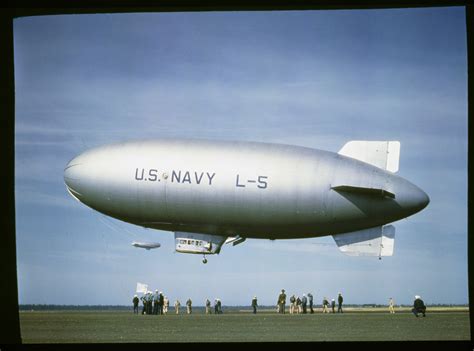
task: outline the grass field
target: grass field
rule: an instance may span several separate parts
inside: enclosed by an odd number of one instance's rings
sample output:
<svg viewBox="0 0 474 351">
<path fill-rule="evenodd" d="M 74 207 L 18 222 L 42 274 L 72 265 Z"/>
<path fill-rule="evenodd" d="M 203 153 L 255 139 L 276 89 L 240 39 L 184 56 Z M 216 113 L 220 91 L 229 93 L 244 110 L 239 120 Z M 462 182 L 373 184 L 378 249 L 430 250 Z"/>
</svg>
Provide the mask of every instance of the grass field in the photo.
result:
<svg viewBox="0 0 474 351">
<path fill-rule="evenodd" d="M 324 314 L 320 313 L 301 315 L 280 315 L 274 312 L 262 312 L 255 315 L 247 312 L 235 312 L 218 315 L 192 314 L 171 314 L 160 316 L 135 315 L 129 312 L 97 311 L 36 311 L 20 312 L 20 323 L 23 343 L 103 343 L 126 342 L 130 343 L 151 342 L 225 342 L 264 341 L 270 342 L 281 341 L 389 341 L 412 340 L 470 340 L 469 315 L 467 311 L 451 311 L 428 312 L 426 318 L 421 317 L 417 318 L 409 312 L 404 311 L 391 315 L 385 312 L 350 311 L 343 314 Z"/>
</svg>

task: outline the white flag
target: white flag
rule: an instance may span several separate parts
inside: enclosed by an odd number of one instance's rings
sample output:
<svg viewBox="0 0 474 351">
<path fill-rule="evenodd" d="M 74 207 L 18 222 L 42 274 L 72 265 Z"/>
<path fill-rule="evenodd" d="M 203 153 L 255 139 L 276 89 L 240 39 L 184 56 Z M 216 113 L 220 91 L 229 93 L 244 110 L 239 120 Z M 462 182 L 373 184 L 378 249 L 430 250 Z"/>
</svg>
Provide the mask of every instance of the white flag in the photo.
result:
<svg viewBox="0 0 474 351">
<path fill-rule="evenodd" d="M 147 293 L 148 289 L 148 285 L 146 284 L 141 283 L 137 282 L 137 285 L 136 292 L 141 293 Z"/>
</svg>

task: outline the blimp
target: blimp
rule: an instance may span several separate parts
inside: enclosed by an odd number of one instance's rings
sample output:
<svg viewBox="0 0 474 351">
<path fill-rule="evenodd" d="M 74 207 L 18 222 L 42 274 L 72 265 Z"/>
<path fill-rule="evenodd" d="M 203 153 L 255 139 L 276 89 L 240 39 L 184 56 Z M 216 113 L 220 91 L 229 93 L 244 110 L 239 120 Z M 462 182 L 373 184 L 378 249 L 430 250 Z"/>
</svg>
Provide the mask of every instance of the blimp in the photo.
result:
<svg viewBox="0 0 474 351">
<path fill-rule="evenodd" d="M 134 241 L 133 243 L 132 241 L 132 246 L 139 248 L 143 248 L 147 250 L 158 248 L 162 245 L 161 244 L 156 242 L 140 242 Z"/>
<path fill-rule="evenodd" d="M 298 239 L 332 235 L 341 252 L 354 256 L 393 256 L 395 229 L 392 223 L 417 213 L 429 205 L 429 197 L 423 190 L 397 174 L 399 167 L 400 141 L 349 141 L 337 152 L 322 150 L 300 146 L 257 142 L 164 138 L 121 142 L 92 148 L 73 158 L 64 168 L 64 179 L 68 193 L 83 204 L 103 214 L 135 225 L 174 233 L 176 252 L 203 255 L 203 263 L 207 262 L 206 255 L 219 254 L 224 244 L 240 245 L 247 239 Z"/>
</svg>

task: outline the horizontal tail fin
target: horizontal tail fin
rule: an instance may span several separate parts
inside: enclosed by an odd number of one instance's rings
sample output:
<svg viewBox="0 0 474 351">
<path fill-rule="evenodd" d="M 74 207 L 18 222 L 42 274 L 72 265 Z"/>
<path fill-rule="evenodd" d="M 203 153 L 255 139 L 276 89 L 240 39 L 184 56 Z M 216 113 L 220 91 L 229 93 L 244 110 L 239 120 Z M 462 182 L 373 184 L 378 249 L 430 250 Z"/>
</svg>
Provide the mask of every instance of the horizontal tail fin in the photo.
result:
<svg viewBox="0 0 474 351">
<path fill-rule="evenodd" d="M 348 141 L 341 149 L 338 153 L 341 155 L 353 158 L 373 165 L 380 168 L 394 173 L 398 171 L 399 167 L 400 145 L 400 141 Z"/>
<path fill-rule="evenodd" d="M 359 187 L 347 185 L 340 185 L 336 186 L 332 186 L 331 189 L 338 191 L 368 195 L 370 196 L 382 198 L 386 197 L 388 198 L 395 199 L 395 194 L 386 190 L 379 188 L 375 188 Z"/>
<path fill-rule="evenodd" d="M 387 226 L 381 226 L 353 232 L 335 235 L 333 237 L 340 250 L 344 253 L 350 256 L 392 256 L 394 249 L 395 228 L 392 224 Z"/>
</svg>

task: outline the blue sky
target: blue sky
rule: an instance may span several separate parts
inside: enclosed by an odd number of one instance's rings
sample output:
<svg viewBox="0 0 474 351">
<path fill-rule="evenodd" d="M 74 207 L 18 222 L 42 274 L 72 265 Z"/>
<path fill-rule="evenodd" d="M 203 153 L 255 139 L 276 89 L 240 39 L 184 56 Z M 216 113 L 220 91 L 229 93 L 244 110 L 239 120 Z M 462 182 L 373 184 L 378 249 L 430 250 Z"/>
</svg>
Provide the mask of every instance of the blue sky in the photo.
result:
<svg viewBox="0 0 474 351">
<path fill-rule="evenodd" d="M 332 298 L 342 291 L 347 303 L 386 303 L 391 296 L 398 303 L 411 303 L 415 294 L 421 295 L 427 303 L 467 303 L 467 73 L 465 15 L 463 7 L 442 8 L 340 11 L 300 11 L 74 15 L 19 18 L 14 23 L 16 113 L 15 152 L 15 185 L 19 303 L 94 304 L 129 304 L 137 282 L 148 283 L 150 288 L 162 290 L 171 300 L 192 298 L 196 305 L 219 296 L 224 305 L 249 304 L 255 294 L 261 304 L 274 304 L 281 287 L 291 294 L 313 293 L 318 304 L 324 296 Z M 344 256 L 330 237 L 284 241 L 249 240 L 235 247 L 224 246 L 219 256 L 210 256 L 208 265 L 202 265 L 200 256 L 175 253 L 173 233 L 145 229 L 102 216 L 68 196 L 63 181 L 63 168 L 71 158 L 90 147 L 123 140 L 156 137 L 188 137 L 275 142 L 338 151 L 348 140 L 400 140 L 401 146 L 400 175 L 424 189 L 432 202 L 420 213 L 396 223 L 395 256 L 382 259 Z M 163 247 L 150 251 L 131 247 L 132 240 L 159 241 Z"/>
</svg>

